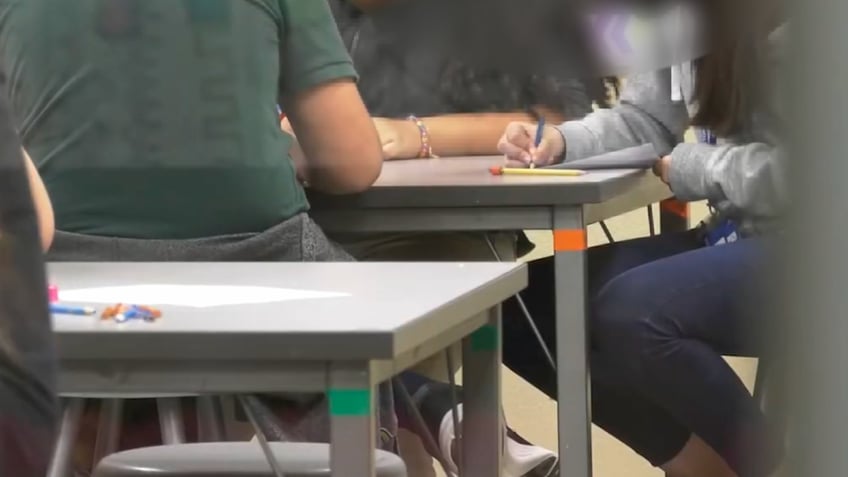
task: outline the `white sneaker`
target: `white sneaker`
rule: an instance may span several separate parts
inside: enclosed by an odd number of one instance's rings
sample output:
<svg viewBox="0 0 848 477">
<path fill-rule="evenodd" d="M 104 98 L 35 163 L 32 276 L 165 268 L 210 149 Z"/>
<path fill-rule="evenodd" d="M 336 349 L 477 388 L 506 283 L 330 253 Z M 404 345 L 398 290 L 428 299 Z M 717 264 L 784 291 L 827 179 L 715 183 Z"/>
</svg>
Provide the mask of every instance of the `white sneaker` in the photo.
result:
<svg viewBox="0 0 848 477">
<path fill-rule="evenodd" d="M 502 429 L 504 445 L 503 466 L 503 477 L 553 477 L 559 475 L 558 459 L 555 453 L 547 449 L 534 445 L 521 443 L 508 436 L 504 417 L 504 424 Z M 443 418 L 440 424 L 438 440 L 439 447 L 447 462 L 453 477 L 457 476 L 458 468 L 453 458 L 452 450 L 455 433 L 452 415 L 449 411 Z M 462 423 L 462 404 L 458 404 L 457 408 L 458 422 Z"/>
</svg>

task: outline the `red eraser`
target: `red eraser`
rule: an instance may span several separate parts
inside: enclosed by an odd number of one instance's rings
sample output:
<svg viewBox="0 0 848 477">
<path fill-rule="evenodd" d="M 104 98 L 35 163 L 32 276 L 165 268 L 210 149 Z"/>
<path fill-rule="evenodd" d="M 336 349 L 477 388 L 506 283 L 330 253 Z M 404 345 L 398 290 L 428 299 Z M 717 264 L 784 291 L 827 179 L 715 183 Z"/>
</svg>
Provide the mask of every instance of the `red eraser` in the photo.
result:
<svg viewBox="0 0 848 477">
<path fill-rule="evenodd" d="M 490 173 L 493 175 L 501 175 L 503 174 L 503 170 L 502 167 L 498 166 L 493 166 L 489 168 Z"/>
<path fill-rule="evenodd" d="M 48 299 L 49 303 L 53 303 L 58 302 L 59 299 L 58 294 L 58 287 L 54 286 L 55 285 L 51 285 L 49 286 L 48 287 Z"/>
</svg>

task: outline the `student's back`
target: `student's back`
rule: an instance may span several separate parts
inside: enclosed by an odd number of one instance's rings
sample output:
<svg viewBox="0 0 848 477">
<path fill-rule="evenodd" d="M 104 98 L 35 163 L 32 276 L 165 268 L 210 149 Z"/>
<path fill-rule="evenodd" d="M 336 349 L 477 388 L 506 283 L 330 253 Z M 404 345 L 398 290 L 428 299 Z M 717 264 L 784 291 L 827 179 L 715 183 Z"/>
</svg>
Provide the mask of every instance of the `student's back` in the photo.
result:
<svg viewBox="0 0 848 477">
<path fill-rule="evenodd" d="M 279 130 L 275 103 L 281 101 L 295 109 L 311 98 L 303 96 L 324 84 L 340 80 L 352 84 L 355 73 L 323 0 L 0 0 L 0 60 L 24 146 L 37 164 L 54 203 L 58 230 L 88 235 L 156 239 L 180 239 L 260 232 L 307 210 L 308 205 L 288 154 L 292 139 Z M 373 132 L 354 88 L 352 111 Z M 296 127 L 316 129 L 317 118 L 300 120 Z M 379 172 L 379 158 L 374 159 L 370 177 Z M 379 145 L 374 138 L 374 152 L 379 156 Z"/>
</svg>

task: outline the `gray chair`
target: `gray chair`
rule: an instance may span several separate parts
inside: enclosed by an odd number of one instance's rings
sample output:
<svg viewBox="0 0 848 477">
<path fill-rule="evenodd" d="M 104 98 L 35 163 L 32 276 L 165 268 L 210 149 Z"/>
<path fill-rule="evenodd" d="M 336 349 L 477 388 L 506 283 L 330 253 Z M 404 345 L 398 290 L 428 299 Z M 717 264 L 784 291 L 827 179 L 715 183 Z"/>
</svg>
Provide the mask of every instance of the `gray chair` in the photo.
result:
<svg viewBox="0 0 848 477">
<path fill-rule="evenodd" d="M 137 449 L 113 454 L 103 459 L 94 471 L 93 477 L 274 477 L 273 472 L 259 444 L 255 442 L 231 442 L 170 445 Z M 269 442 L 269 446 L 286 477 L 309 477 L 330 476 L 330 444 Z M 395 454 L 377 450 L 376 455 L 376 476 L 381 477 L 406 477 L 406 470 L 403 461 Z"/>
</svg>

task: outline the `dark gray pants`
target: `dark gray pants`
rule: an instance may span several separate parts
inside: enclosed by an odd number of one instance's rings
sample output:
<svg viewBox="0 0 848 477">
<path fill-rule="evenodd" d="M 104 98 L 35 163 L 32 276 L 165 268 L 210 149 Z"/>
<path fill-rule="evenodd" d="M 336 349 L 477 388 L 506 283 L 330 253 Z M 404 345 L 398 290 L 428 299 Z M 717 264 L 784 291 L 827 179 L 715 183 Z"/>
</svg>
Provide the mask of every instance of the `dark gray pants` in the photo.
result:
<svg viewBox="0 0 848 477">
<path fill-rule="evenodd" d="M 119 238 L 86 235 L 57 231 L 53 244 L 48 254 L 48 261 L 264 261 L 294 262 L 327 261 L 353 261 L 352 257 L 339 246 L 328 239 L 321 229 L 305 214 L 300 214 L 262 232 L 227 235 L 190 239 L 172 240 Z"/>
</svg>

